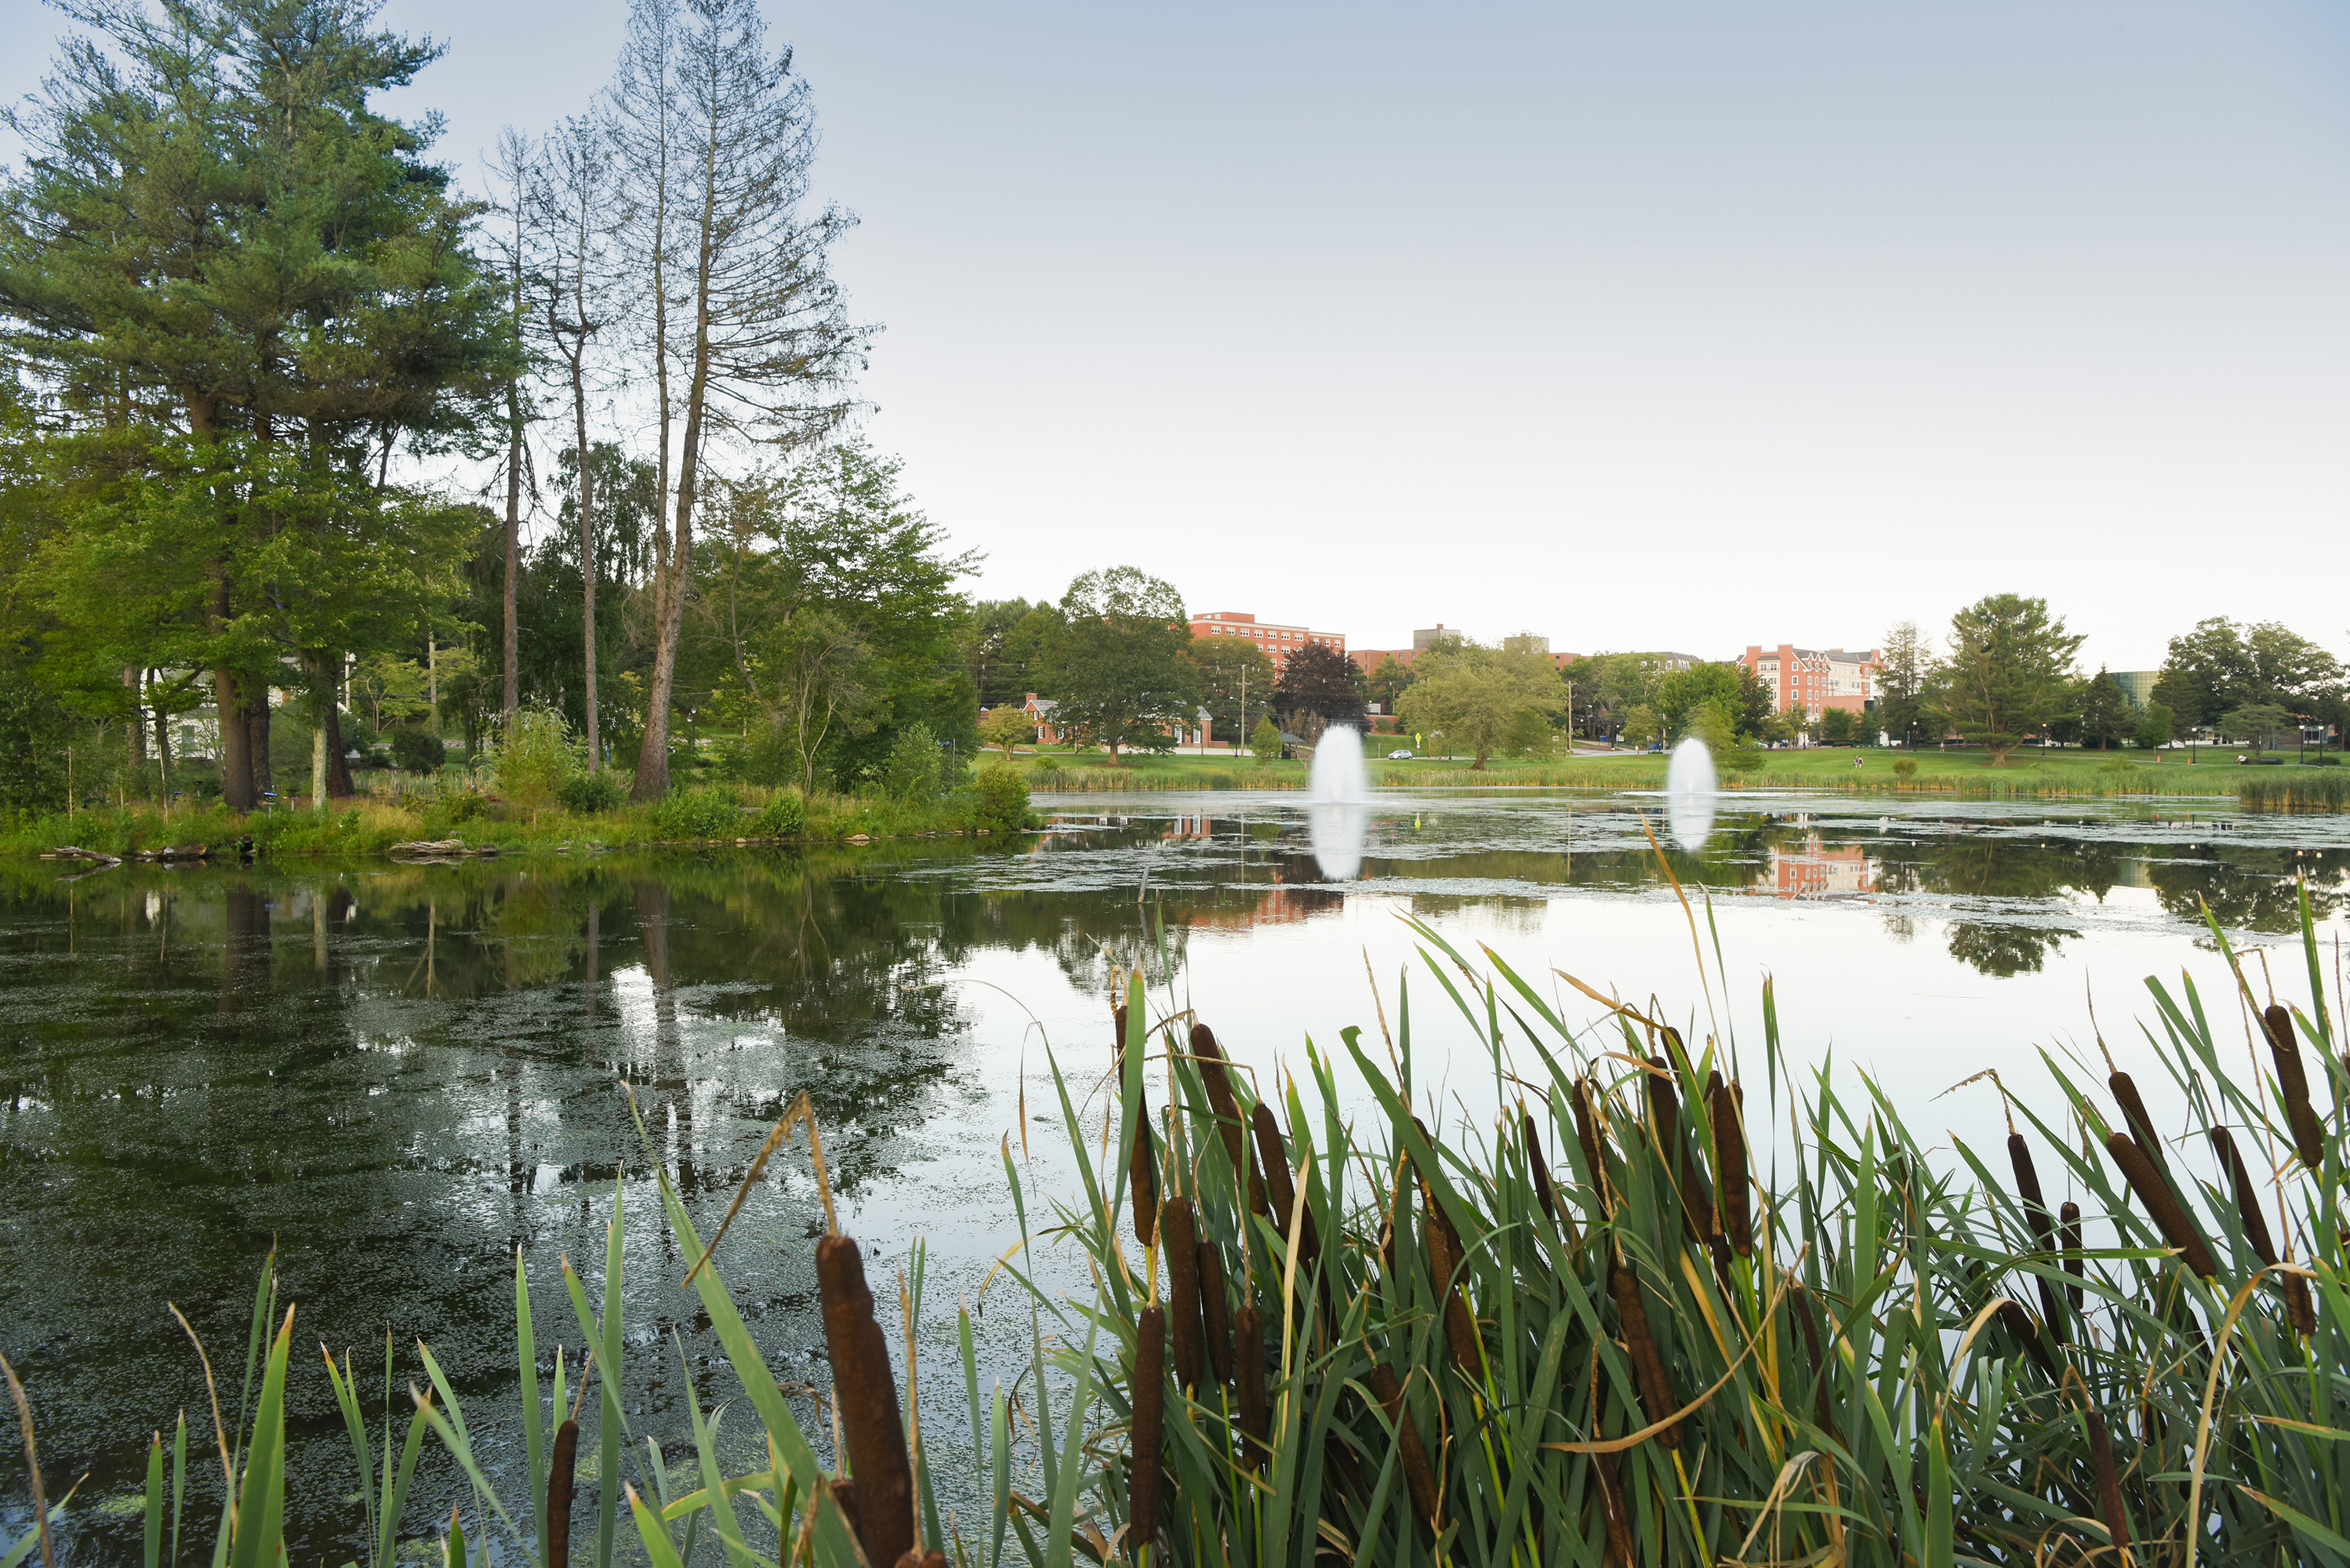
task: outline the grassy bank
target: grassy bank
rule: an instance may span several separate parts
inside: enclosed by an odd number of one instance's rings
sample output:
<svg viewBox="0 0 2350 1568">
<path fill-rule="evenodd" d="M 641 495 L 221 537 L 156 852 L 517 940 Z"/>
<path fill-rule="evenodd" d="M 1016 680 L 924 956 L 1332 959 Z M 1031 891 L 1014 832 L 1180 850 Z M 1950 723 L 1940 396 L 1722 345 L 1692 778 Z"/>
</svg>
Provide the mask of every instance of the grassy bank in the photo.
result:
<svg viewBox="0 0 2350 1568">
<path fill-rule="evenodd" d="M 1435 1137 L 1412 1113 L 1442 1072 L 1419 1075 L 1406 987 L 1371 1032 L 1347 1028 L 1295 1077 L 1259 1080 L 1227 1069 L 1212 1033 L 1180 1009 L 1178 976 L 1157 1023 L 1139 978 L 1129 981 L 1116 1047 L 1079 1046 L 1063 1065 L 1060 1116 L 1077 1183 L 1050 1216 L 1005 1144 L 1004 1170 L 1021 1222 L 994 1283 L 1015 1317 L 1034 1315 L 1032 1366 L 983 1392 L 971 1312 L 955 1311 L 968 1404 L 913 1412 L 892 1350 L 925 1317 L 923 1252 L 908 1258 L 902 1302 L 875 1313 L 870 1266 L 836 1232 L 813 1247 L 830 1355 L 831 1399 L 778 1380 L 723 1282 L 724 1259 L 741 1248 L 809 1246 L 798 1234 L 704 1242 L 649 1137 L 639 1157 L 677 1244 L 660 1283 L 626 1282 L 616 1183 L 608 1252 L 514 1282 L 517 1409 L 473 1417 L 521 1431 L 521 1452 L 485 1456 L 473 1449 L 462 1401 L 427 1350 L 411 1369 L 387 1360 L 380 1391 L 348 1360 L 327 1371 L 355 1471 L 285 1473 L 287 1390 L 317 1366 L 293 1355 L 294 1313 L 265 1275 L 255 1303 L 235 1419 L 215 1433 L 200 1414 L 152 1446 L 142 1511 L 150 1562 L 276 1560 L 289 1484 L 347 1500 L 353 1561 L 384 1568 L 424 1553 L 452 1563 L 1960 1564 L 2350 1563 L 2350 1278 L 2345 1278 L 2345 1108 L 2350 1102 L 2305 905 L 2306 992 L 2250 1024 L 2267 1034 L 2249 1075 L 2189 981 L 2148 982 L 2149 1026 L 2103 1085 L 2050 1060 L 2032 1078 L 1974 1091 L 2006 1096 L 2013 1133 L 1996 1154 L 1951 1144 L 1928 1110 L 1918 1131 L 1874 1085 L 1840 1072 L 1790 1071 L 1766 987 L 1760 1041 L 1685 1040 L 1660 1021 L 1600 1002 L 1604 1028 L 1582 1029 L 1497 961 L 1481 967 L 1422 930 L 1431 981 L 1483 1044 L 1505 1116 Z M 707 1314 L 731 1368 L 676 1384 L 692 1434 L 682 1466 L 624 1434 L 623 1399 L 649 1360 L 672 1352 L 630 1317 L 656 1291 Z M 417 1518 L 404 1501 L 427 1443 L 454 1458 L 472 1493 L 470 1507 Z M 1066 1298 L 1034 1282 L 1034 1248 L 1083 1251 L 1094 1286 Z M 2157 1128 L 2141 1107 L 2131 1068 L 2178 1085 L 2185 1128 Z M 214 1450 L 235 1483 L 185 1517 L 179 1501 Z M 1068 1086 L 1109 1082 L 1114 1147 Z M 2232 1027 L 2232 995 L 2244 986 L 2217 927 L 2226 973 L 2208 1009 Z M 532 1337 L 534 1290 L 565 1327 L 544 1353 Z M 743 1181 L 787 1147 L 807 1102 L 785 1117 Z M 1378 1106 L 1356 1115 L 1337 1082 L 1342 1054 Z M 1780 1127 L 1797 1149 L 1787 1162 L 1760 1157 Z M 955 1509 L 941 1506 L 943 1467 L 964 1477 Z M 763 1459 L 729 1469 L 745 1428 Z M 236 1389 L 233 1346 L 213 1362 Z"/>
<path fill-rule="evenodd" d="M 212 805 L 162 808 L 137 802 L 109 809 L 22 815 L 0 827 L 0 854 L 35 855 L 69 845 L 122 857 L 178 846 L 204 845 L 231 858 L 247 839 L 255 857 L 380 855 L 400 842 L 456 840 L 508 854 L 681 844 L 817 843 L 1015 830 L 1028 819 L 1025 799 L 990 801 L 972 790 L 954 791 L 932 801 L 902 801 L 878 795 L 814 794 L 750 786 L 715 786 L 681 793 L 660 803 L 580 813 L 556 807 L 535 813 L 479 794 L 459 792 L 333 803 L 325 813 L 286 806 L 239 815 Z"/>
</svg>

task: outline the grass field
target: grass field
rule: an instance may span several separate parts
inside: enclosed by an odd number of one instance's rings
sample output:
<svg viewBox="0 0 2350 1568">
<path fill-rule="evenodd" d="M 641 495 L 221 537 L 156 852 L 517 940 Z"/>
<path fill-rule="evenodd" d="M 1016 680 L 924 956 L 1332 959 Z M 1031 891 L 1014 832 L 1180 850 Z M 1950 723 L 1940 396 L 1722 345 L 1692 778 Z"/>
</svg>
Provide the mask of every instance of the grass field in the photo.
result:
<svg viewBox="0 0 2350 1568">
<path fill-rule="evenodd" d="M 2330 777 L 2287 759 L 2282 765 L 2237 764 L 2232 752 L 2165 753 L 2025 750 L 1993 768 L 1983 752 L 1968 750 L 1903 752 L 1883 749 L 1820 748 L 1762 753 L 1760 765 L 1744 772 L 1723 770 L 1722 784 L 1729 789 L 1797 788 L 1988 796 L 2237 795 L 2246 783 L 2270 786 L 2286 778 Z M 1066 792 L 1209 789 L 1303 789 L 1307 781 L 1304 763 L 1280 761 L 1262 767 L 1248 757 L 1126 755 L 1113 770 L 1101 753 L 1047 750 L 1019 754 L 1035 790 Z M 1373 783 L 1389 788 L 1471 787 L 1659 788 L 1664 781 L 1665 758 L 1659 753 L 1582 752 L 1537 761 L 1495 758 L 1481 772 L 1465 758 L 1373 759 L 1369 764 Z M 1917 763 L 1913 777 L 1900 778 L 1895 765 L 1904 760 Z"/>
</svg>

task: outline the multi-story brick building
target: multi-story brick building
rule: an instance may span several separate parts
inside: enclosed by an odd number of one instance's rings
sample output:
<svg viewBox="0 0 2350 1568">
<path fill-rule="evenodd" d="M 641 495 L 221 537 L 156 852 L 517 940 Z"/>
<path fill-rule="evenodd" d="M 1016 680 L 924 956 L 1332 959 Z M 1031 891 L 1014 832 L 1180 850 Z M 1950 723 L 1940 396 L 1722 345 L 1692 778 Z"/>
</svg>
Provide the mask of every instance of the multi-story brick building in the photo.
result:
<svg viewBox="0 0 2350 1568">
<path fill-rule="evenodd" d="M 1877 680 L 1883 668 L 1880 651 L 1851 652 L 1839 649 L 1814 649 L 1782 644 L 1772 649 L 1750 644 L 1740 661 L 1773 692 L 1775 711 L 1798 714 L 1805 722 L 1816 722 L 1829 707 L 1855 713 L 1862 713 L 1877 696 Z"/>
<path fill-rule="evenodd" d="M 1305 646 L 1319 643 L 1343 654 L 1347 651 L 1345 635 L 1311 630 L 1305 626 L 1262 622 L 1253 614 L 1239 612 L 1205 612 L 1191 616 L 1189 626 L 1193 638 L 1234 637 L 1255 641 L 1279 670 L 1290 654 Z"/>
</svg>

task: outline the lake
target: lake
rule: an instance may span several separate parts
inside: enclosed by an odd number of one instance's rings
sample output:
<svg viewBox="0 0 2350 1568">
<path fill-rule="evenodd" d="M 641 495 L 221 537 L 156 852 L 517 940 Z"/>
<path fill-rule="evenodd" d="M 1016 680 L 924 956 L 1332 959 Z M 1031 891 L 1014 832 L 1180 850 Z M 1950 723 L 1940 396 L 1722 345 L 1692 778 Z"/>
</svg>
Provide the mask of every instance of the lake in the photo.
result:
<svg viewBox="0 0 2350 1568">
<path fill-rule="evenodd" d="M 2215 1010 L 2235 1009 L 2201 909 L 2267 959 L 2279 996 L 2305 1003 L 2297 889 L 2306 884 L 2331 965 L 2350 899 L 2350 833 L 2339 816 L 2250 816 L 2198 801 L 2049 805 L 1741 794 L 1700 853 L 1651 848 L 1656 797 L 1527 792 L 1378 796 L 1361 816 L 1358 877 L 1331 880 L 1298 798 L 1238 794 L 1039 797 L 1054 827 L 1014 845 L 941 839 L 827 851 L 551 857 L 449 866 L 0 867 L 0 1345 L 33 1396 L 52 1495 L 88 1471 L 67 1535 L 78 1561 L 134 1561 L 147 1434 L 206 1408 L 202 1370 L 165 1303 L 187 1313 L 234 1390 L 258 1268 L 274 1243 L 297 1317 L 293 1554 L 340 1562 L 355 1551 L 358 1479 L 313 1346 L 380 1358 L 388 1328 L 407 1384 L 420 1337 L 442 1358 L 497 1470 L 512 1468 L 512 1270 L 519 1249 L 536 1297 L 540 1349 L 578 1341 L 556 1272 L 567 1255 L 596 1288 L 616 1174 L 627 1167 L 631 1435 L 687 1457 L 684 1377 L 707 1405 L 733 1392 L 643 1178 L 660 1164 L 705 1229 L 716 1227 L 768 1128 L 803 1091 L 816 1108 L 846 1227 L 866 1242 L 878 1292 L 917 1237 L 931 1249 L 920 1379 L 927 1411 L 960 1407 L 952 1315 L 1016 1233 L 1002 1160 L 1024 1158 L 1046 1199 L 1071 1168 L 1047 1053 L 1064 1064 L 1085 1135 L 1097 1137 L 1114 975 L 1144 964 L 1261 1076 L 1315 1046 L 1344 1062 L 1339 1028 L 1394 1022 L 1409 971 L 1419 1089 L 1450 1125 L 1482 1124 L 1499 1094 L 1484 1045 L 1415 957 L 1422 923 L 1478 964 L 1487 946 L 1579 1022 L 1603 1014 L 1552 971 L 1738 1041 L 1748 1081 L 1760 1077 L 1762 981 L 1770 977 L 1787 1059 L 1871 1073 L 1917 1127 L 1986 1142 L 2003 1129 L 1988 1089 L 1934 1097 L 1983 1066 L 2028 1084 L 2041 1048 L 2095 1056 L 2090 1003 L 2115 1054 L 2143 1059 L 2144 977 L 2190 971 Z M 720 1260 L 762 1345 L 788 1380 L 824 1381 L 810 1245 L 822 1216 L 802 1143 L 776 1157 Z M 411 1519 L 446 1514 L 450 1467 L 434 1461 Z M 12 1532 L 27 1514 L 13 1480 L 0 1519 Z"/>
</svg>

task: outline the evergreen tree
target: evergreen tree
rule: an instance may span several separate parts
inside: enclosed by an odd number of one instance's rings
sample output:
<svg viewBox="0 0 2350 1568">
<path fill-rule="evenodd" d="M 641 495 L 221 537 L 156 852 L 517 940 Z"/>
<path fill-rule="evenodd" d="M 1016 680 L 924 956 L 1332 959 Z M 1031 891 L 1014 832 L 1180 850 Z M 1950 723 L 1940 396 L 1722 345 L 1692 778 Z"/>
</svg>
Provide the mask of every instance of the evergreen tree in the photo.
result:
<svg viewBox="0 0 2350 1568">
<path fill-rule="evenodd" d="M 1936 721 L 1990 751 L 1992 765 L 2002 765 L 2026 737 L 2041 732 L 2062 710 L 2071 678 L 2071 661 L 2083 639 L 2067 631 L 2061 618 L 2049 617 L 2044 600 L 2002 593 L 1985 597 L 1953 617 L 1950 656 L 1927 709 Z"/>
</svg>

